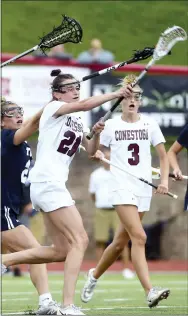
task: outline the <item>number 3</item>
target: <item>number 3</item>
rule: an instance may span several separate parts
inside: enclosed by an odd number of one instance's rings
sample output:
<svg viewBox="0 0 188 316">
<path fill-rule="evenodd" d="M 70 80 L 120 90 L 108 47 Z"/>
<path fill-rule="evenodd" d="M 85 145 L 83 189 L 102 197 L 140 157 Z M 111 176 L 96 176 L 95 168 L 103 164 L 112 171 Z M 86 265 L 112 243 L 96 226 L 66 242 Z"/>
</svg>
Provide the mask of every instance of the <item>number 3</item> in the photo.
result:
<svg viewBox="0 0 188 316">
<path fill-rule="evenodd" d="M 70 157 L 76 152 L 81 142 L 81 136 L 80 136 L 76 138 L 76 134 L 74 132 L 70 131 L 66 131 L 64 134 L 64 135 L 66 138 L 62 140 L 57 150 L 57 151 L 61 153 L 66 154 Z M 70 146 L 73 144 L 72 148 L 70 150 Z"/>
<path fill-rule="evenodd" d="M 131 144 L 128 147 L 128 151 L 132 151 L 132 158 L 130 158 L 128 159 L 128 163 L 131 165 L 138 165 L 139 161 L 140 161 L 139 154 L 139 145 L 135 143 Z"/>
</svg>

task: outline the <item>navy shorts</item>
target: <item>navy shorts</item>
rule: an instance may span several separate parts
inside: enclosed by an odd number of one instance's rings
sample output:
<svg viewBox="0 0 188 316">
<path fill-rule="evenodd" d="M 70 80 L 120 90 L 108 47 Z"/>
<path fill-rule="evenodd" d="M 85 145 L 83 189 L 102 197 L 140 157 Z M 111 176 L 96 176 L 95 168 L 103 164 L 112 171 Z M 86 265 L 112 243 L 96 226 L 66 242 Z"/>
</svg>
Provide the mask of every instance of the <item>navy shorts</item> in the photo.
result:
<svg viewBox="0 0 188 316">
<path fill-rule="evenodd" d="M 23 224 L 19 221 L 18 216 L 13 210 L 8 207 L 4 206 L 3 210 L 2 208 L 1 211 L 1 231 L 5 231 L 13 229 L 20 225 L 22 225 Z"/>
</svg>

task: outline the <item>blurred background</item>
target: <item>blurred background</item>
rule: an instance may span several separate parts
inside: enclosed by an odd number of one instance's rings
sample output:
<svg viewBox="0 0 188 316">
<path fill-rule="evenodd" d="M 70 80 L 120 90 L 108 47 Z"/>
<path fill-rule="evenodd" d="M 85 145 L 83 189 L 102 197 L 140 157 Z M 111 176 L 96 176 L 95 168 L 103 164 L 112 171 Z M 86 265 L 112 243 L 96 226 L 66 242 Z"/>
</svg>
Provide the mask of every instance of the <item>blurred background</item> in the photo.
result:
<svg viewBox="0 0 188 316">
<path fill-rule="evenodd" d="M 2 1 L 2 62 L 38 44 L 41 36 L 46 34 L 61 23 L 61 14 L 65 14 L 79 21 L 83 29 L 83 38 L 81 44 L 67 44 L 54 48 L 45 55 L 38 51 L 21 59 L 13 64 L 2 69 L 2 95 L 8 100 L 12 100 L 24 107 L 26 117 L 30 116 L 50 100 L 50 92 L 49 85 L 51 81 L 50 74 L 51 70 L 58 68 L 65 73 L 72 73 L 76 78 L 80 79 L 90 73 L 131 58 L 135 50 L 155 46 L 161 33 L 169 26 L 178 25 L 188 31 L 187 1 L 61 1 Z M 171 146 L 188 120 L 188 41 L 177 44 L 173 49 L 171 55 L 166 57 L 150 70 L 149 75 L 142 80 L 141 86 L 144 90 L 143 106 L 141 110 L 154 117 L 158 122 L 167 140 L 166 149 Z M 174 182 L 170 180 L 169 190 L 177 194 L 179 198 L 176 202 L 168 197 L 153 197 L 151 211 L 145 216 L 144 226 L 148 236 L 147 249 L 147 256 L 149 260 L 169 259 L 183 260 L 187 259 L 187 240 L 188 234 L 187 213 L 183 211 L 184 198 L 187 184 L 183 182 Z M 100 165 L 89 160 L 84 152 L 80 151 L 76 156 L 71 167 L 68 187 L 82 216 L 90 241 L 85 259 L 96 259 L 96 254 L 94 250 L 96 245 L 95 232 L 95 206 L 88 191 L 90 175 Z M 81 93 L 82 98 L 112 91 L 121 78 L 130 72 L 139 73 L 148 61 L 139 63 L 121 68 L 120 71 L 107 74 L 88 81 L 82 84 Z M 32 230 L 42 244 L 51 243 L 46 235 L 40 215 L 32 211 L 29 217 L 29 224 Z M 85 123 L 90 127 L 111 107 L 110 102 L 92 111 L 84 114 Z M 184 174 L 188 173 L 187 153 L 184 149 L 178 157 L 181 168 Z M 35 159 L 37 135 L 34 135 L 29 141 Z M 158 167 L 158 160 L 153 151 L 153 167 Z M 113 233 L 110 228 L 107 244 L 111 241 Z"/>
</svg>

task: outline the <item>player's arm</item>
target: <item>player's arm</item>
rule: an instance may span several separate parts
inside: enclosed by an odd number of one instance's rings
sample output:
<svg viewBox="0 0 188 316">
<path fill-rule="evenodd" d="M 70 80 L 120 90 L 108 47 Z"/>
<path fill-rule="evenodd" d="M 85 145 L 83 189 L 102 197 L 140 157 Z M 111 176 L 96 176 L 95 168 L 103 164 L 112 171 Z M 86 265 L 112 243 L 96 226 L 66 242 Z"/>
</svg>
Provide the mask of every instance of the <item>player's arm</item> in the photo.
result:
<svg viewBox="0 0 188 316">
<path fill-rule="evenodd" d="M 182 171 L 180 169 L 177 158 L 178 153 L 183 149 L 183 146 L 178 143 L 180 142 L 176 141 L 175 141 L 168 151 L 167 156 L 168 154 L 168 158 L 170 165 L 173 169 L 173 174 L 175 175 L 176 179 L 180 180 L 184 179 L 182 177 Z"/>
<path fill-rule="evenodd" d="M 14 145 L 18 145 L 20 144 L 29 138 L 32 134 L 38 130 L 39 124 L 40 119 L 43 112 L 44 108 L 43 108 L 32 117 L 28 120 L 26 124 L 25 124 L 19 129 L 15 132 L 13 141 Z"/>
<path fill-rule="evenodd" d="M 93 96 L 81 101 L 63 104 L 54 114 L 53 116 L 58 117 L 63 115 L 81 111 L 88 111 L 92 109 L 101 105 L 102 104 L 112 100 L 120 97 L 124 97 L 125 98 L 130 96 L 132 91 L 132 88 L 129 84 L 128 86 L 120 88 L 120 89 L 114 92 L 100 95 L 98 96 Z"/>
<path fill-rule="evenodd" d="M 100 134 L 103 130 L 106 124 L 100 121 L 93 126 L 92 131 L 96 132 L 91 140 L 87 140 L 86 136 L 84 133 L 83 140 L 83 145 L 85 148 L 90 158 L 94 155 L 99 148 L 100 144 Z"/>
<path fill-rule="evenodd" d="M 158 187 L 157 192 L 163 194 L 168 192 L 168 182 L 169 170 L 169 166 L 168 159 L 164 144 L 162 143 L 160 143 L 155 146 L 159 159 L 160 163 L 161 177 L 161 182 Z"/>
</svg>

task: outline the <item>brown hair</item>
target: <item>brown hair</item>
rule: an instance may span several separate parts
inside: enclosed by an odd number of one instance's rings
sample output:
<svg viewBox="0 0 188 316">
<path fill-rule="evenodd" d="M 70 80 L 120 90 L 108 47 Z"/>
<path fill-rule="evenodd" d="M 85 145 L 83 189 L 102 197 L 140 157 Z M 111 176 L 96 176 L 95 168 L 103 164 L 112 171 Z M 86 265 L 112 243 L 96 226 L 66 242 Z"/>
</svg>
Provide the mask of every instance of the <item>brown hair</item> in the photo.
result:
<svg viewBox="0 0 188 316">
<path fill-rule="evenodd" d="M 63 74 L 60 69 L 54 69 L 56 70 L 52 70 L 51 75 L 51 76 L 55 76 L 56 77 L 53 81 L 51 85 L 52 91 L 62 92 L 61 91 L 60 89 L 63 83 L 66 79 L 75 79 L 75 77 L 73 75 L 69 74 Z"/>
</svg>

